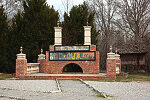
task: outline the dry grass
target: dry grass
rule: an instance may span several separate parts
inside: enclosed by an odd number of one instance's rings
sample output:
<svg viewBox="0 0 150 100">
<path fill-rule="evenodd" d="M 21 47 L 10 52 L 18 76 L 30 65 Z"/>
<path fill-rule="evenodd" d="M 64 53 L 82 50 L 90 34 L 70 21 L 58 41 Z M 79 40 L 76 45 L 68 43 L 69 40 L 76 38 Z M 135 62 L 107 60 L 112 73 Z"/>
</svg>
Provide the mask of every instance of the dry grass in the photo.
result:
<svg viewBox="0 0 150 100">
<path fill-rule="evenodd" d="M 111 79 L 86 79 L 89 81 L 95 81 L 108 82 L 126 82 L 139 81 L 145 82 L 146 81 L 150 82 L 150 73 L 136 73 L 132 74 L 128 74 L 128 77 L 127 78 L 123 78 Z"/>
<path fill-rule="evenodd" d="M 7 74 L 1 73 L 0 76 L 0 80 L 4 80 L 10 78 L 11 76 L 11 74 Z"/>
</svg>

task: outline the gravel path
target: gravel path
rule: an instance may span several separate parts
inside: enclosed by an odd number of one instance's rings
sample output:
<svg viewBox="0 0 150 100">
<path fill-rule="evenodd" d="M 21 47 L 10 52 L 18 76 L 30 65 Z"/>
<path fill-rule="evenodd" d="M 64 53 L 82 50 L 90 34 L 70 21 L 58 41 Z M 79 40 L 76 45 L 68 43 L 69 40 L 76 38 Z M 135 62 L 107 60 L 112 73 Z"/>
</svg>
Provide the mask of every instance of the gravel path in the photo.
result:
<svg viewBox="0 0 150 100">
<path fill-rule="evenodd" d="M 90 81 L 84 81 L 88 84 L 92 86 L 96 89 L 101 92 L 104 92 L 109 95 L 114 96 L 112 99 L 119 100 L 150 100 L 150 82 L 106 82 Z"/>
</svg>

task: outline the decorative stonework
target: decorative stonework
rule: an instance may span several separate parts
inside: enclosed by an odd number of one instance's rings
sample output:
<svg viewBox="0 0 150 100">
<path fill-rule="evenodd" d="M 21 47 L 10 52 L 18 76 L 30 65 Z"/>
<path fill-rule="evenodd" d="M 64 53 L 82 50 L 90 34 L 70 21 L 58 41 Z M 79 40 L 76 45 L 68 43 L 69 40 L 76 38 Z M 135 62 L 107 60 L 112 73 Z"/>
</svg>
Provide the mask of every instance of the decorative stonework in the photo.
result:
<svg viewBox="0 0 150 100">
<path fill-rule="evenodd" d="M 107 59 L 116 59 L 115 55 L 116 54 L 112 52 L 112 46 L 110 46 L 110 53 L 107 53 Z"/>
<path fill-rule="evenodd" d="M 17 59 L 24 60 L 22 59 L 26 59 L 26 54 L 21 53 L 23 52 L 23 47 L 21 45 L 20 50 L 20 54 L 17 54 Z"/>
<path fill-rule="evenodd" d="M 58 26 L 59 27 L 54 27 L 55 33 L 55 40 L 54 45 L 62 45 L 62 28 Z"/>
<path fill-rule="evenodd" d="M 84 26 L 84 45 L 91 45 L 91 26 Z"/>
<path fill-rule="evenodd" d="M 41 54 L 40 54 L 38 55 L 38 59 L 45 59 L 45 54 L 42 54 L 43 53 L 43 49 L 41 49 Z"/>
</svg>

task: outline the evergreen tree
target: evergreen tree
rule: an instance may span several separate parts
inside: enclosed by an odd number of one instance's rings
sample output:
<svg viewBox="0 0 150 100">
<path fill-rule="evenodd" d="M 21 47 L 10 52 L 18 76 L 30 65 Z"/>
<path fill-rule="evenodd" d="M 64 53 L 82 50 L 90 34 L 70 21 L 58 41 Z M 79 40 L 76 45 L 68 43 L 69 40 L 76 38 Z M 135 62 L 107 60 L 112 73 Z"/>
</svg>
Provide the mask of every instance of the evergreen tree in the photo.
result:
<svg viewBox="0 0 150 100">
<path fill-rule="evenodd" d="M 94 12 L 89 12 L 89 10 L 85 2 L 81 5 L 77 6 L 73 6 L 69 14 L 71 15 L 67 15 L 65 12 L 64 16 L 63 29 L 64 29 L 63 32 L 63 45 L 71 45 L 82 44 L 83 46 L 84 42 L 84 30 L 83 26 L 87 26 L 87 21 L 91 27 L 92 25 L 92 32 L 91 36 L 92 40 L 92 44 L 96 44 L 96 38 L 98 34 L 96 31 L 94 24 Z"/>
<path fill-rule="evenodd" d="M 4 12 L 4 9 L 2 5 L 0 8 L 0 72 L 10 72 L 10 70 L 8 64 L 9 64 L 8 59 L 8 52 L 6 51 L 10 50 L 8 48 L 8 41 L 7 43 L 8 39 L 7 37 L 8 35 L 8 31 L 9 33 L 8 29 L 7 16 Z"/>
<path fill-rule="evenodd" d="M 24 48 L 24 53 L 28 54 L 27 55 L 28 62 L 37 62 L 37 58 L 41 48 L 42 48 L 45 50 L 43 51 L 48 50 L 50 44 L 53 44 L 54 38 L 54 26 L 56 26 L 58 19 L 59 19 L 57 10 L 56 12 L 53 7 L 51 8 L 47 5 L 46 0 L 25 0 L 23 4 L 24 9 L 24 13 L 16 15 L 14 19 L 12 29 L 13 37 L 12 41 L 16 40 L 16 42 L 14 44 L 17 48 L 19 52 L 19 47 L 17 47 L 22 45 Z M 19 46 L 16 46 L 17 45 Z M 16 53 L 16 50 L 15 51 Z"/>
</svg>

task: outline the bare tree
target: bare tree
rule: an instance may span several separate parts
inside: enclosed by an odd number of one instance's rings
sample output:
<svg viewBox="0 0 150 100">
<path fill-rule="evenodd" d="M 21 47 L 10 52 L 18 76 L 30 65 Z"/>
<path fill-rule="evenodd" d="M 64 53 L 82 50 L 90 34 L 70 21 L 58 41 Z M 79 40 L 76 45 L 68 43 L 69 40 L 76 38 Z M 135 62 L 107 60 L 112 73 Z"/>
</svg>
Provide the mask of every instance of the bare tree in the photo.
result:
<svg viewBox="0 0 150 100">
<path fill-rule="evenodd" d="M 3 6 L 5 10 L 6 15 L 7 13 L 9 25 L 11 23 L 12 19 L 14 16 L 14 15 L 18 13 L 18 11 L 22 12 L 23 10 L 23 6 L 22 1 L 24 0 L 1 0 L 0 2 L 0 6 Z"/>
<path fill-rule="evenodd" d="M 73 4 L 71 3 L 74 1 L 70 0 L 61 0 L 62 2 L 62 4 L 64 8 L 66 13 L 68 14 L 70 9 L 70 6 L 71 8 Z"/>
<path fill-rule="evenodd" d="M 146 47 L 143 47 L 144 44 L 143 43 L 143 40 L 147 33 L 147 29 L 148 25 L 150 22 L 150 0 L 122 0 L 122 4 L 121 2 L 119 7 L 120 9 L 120 10 L 119 14 L 121 15 L 123 23 L 124 24 L 126 29 L 124 30 L 130 30 L 130 34 L 132 34 L 134 39 L 135 45 L 134 43 L 135 49 L 136 47 L 138 51 L 140 51 L 144 48 Z M 141 45 L 140 44 L 143 44 L 141 47 Z M 126 34 L 128 34 L 127 32 Z"/>
<path fill-rule="evenodd" d="M 95 11 L 96 19 L 97 30 L 99 30 L 99 35 L 98 40 L 99 40 L 98 44 L 100 53 L 101 54 L 100 59 L 100 63 L 102 68 L 105 68 L 106 64 L 106 60 L 107 54 L 109 51 L 109 49 L 110 45 L 114 45 L 115 43 L 116 37 L 116 33 L 119 37 L 120 36 L 120 32 L 118 27 L 116 26 L 114 22 L 120 18 L 119 16 L 118 18 L 118 12 L 117 14 L 118 9 L 119 9 L 117 5 L 119 2 L 116 0 L 89 0 L 89 2 L 88 2 L 91 9 Z"/>
</svg>

